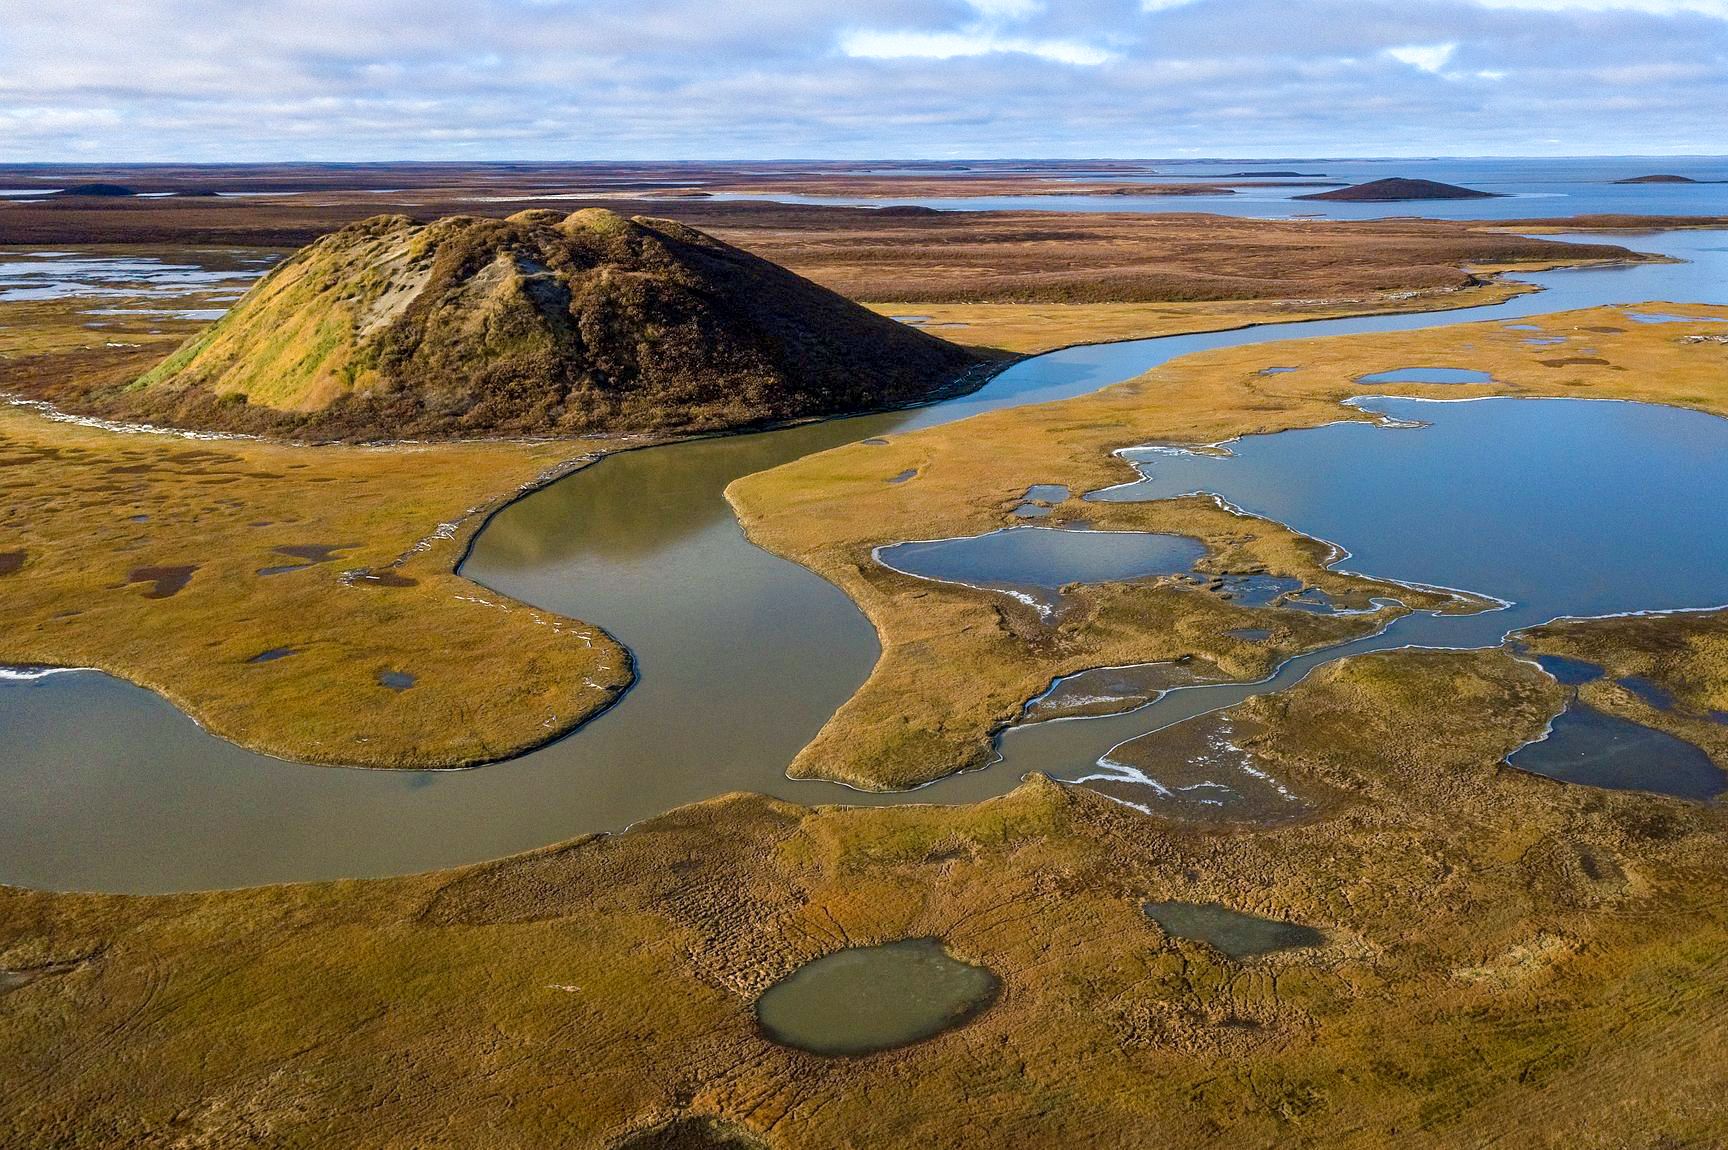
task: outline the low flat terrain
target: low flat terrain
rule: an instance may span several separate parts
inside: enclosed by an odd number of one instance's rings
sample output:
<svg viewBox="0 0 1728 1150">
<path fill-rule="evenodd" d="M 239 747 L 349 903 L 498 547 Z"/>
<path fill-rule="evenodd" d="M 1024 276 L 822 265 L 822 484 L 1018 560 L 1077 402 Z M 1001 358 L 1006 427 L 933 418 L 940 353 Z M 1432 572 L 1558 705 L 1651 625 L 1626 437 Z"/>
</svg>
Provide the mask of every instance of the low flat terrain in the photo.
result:
<svg viewBox="0 0 1728 1150">
<path fill-rule="evenodd" d="M 1470 385 L 1373 385 L 1376 393 L 1460 397 L 1493 394 L 1617 397 L 1728 412 L 1728 346 L 1687 337 L 1723 332 L 1721 309 L 1687 309 L 1697 322 L 1638 324 L 1613 308 L 1538 317 L 1515 330 L 1498 321 L 1406 333 L 1381 333 L 1237 348 L 1184 357 L 1132 381 L 1062 402 L 1000 411 L 891 438 L 886 444 L 844 446 L 736 481 L 727 492 L 753 542 L 815 570 L 847 591 L 877 626 L 884 652 L 871 678 L 801 754 L 792 771 L 874 788 L 913 785 L 987 760 L 989 735 L 1055 676 L 1094 665 L 1168 659 L 1185 652 L 1236 667 L 1221 632 L 1254 624 L 1243 612 L 1181 588 L 1088 588 L 1077 597 L 1088 606 L 1051 628 L 997 594 L 912 579 L 875 563 L 872 549 L 899 541 L 971 535 L 1014 524 L 1013 509 L 1032 484 L 1063 484 L 1075 495 L 1052 511 L 1051 525 L 1083 519 L 1097 528 L 1174 531 L 1196 535 L 1213 545 L 1220 571 L 1264 569 L 1337 592 L 1370 590 L 1318 569 L 1325 551 L 1302 545 L 1281 527 L 1224 515 L 1203 499 L 1133 505 L 1082 503 L 1078 495 L 1134 478 L 1112 450 L 1147 443 L 1210 444 L 1229 438 L 1368 416 L 1339 402 L 1366 389 L 1355 378 L 1398 363 L 1490 371 L 1495 383 Z M 1588 345 L 1589 355 L 1570 352 L 1552 339 Z M 1294 365 L 1296 370 L 1265 375 L 1273 365 Z"/>
</svg>

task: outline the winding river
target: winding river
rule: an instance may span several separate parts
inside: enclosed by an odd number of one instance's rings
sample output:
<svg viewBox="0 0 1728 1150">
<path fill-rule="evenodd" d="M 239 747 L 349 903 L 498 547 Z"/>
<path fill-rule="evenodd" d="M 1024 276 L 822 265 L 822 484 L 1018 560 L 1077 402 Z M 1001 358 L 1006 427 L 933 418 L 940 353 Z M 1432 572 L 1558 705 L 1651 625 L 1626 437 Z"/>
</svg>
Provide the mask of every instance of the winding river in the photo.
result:
<svg viewBox="0 0 1728 1150">
<path fill-rule="evenodd" d="M 974 394 L 932 406 L 744 436 L 690 442 L 612 456 L 506 508 L 479 537 L 461 573 L 511 596 L 606 627 L 635 652 L 641 679 L 618 706 L 566 739 L 517 760 L 473 770 L 395 772 L 303 766 L 256 755 L 209 735 L 155 694 L 95 672 L 0 682 L 0 881 L 33 887 L 151 892 L 410 872 L 495 857 L 594 831 L 614 831 L 676 806 L 736 790 L 764 792 L 802 803 L 964 802 L 1004 793 L 1032 766 L 1074 778 L 1113 744 L 1158 726 L 1287 683 L 1337 651 L 1296 659 L 1270 683 L 1176 691 L 1134 716 L 1030 726 L 1003 739 L 1007 764 L 948 778 L 911 794 L 870 795 L 784 777 L 785 765 L 866 677 L 879 651 L 872 630 L 851 602 L 831 584 L 746 542 L 721 494 L 732 479 L 840 444 L 961 419 L 979 412 L 1083 394 L 1195 351 L 1339 334 L 1410 330 L 1610 304 L 1664 300 L 1728 304 L 1728 236 L 1711 230 L 1643 234 L 1627 242 L 1688 262 L 1569 270 L 1528 277 L 1546 290 L 1501 304 L 1450 312 L 1309 322 L 1074 348 L 1021 361 Z M 1366 646 L 1422 641 L 1427 617 L 1414 617 Z M 1496 642 L 1509 621 L 1477 625 L 1460 646 Z"/>
</svg>

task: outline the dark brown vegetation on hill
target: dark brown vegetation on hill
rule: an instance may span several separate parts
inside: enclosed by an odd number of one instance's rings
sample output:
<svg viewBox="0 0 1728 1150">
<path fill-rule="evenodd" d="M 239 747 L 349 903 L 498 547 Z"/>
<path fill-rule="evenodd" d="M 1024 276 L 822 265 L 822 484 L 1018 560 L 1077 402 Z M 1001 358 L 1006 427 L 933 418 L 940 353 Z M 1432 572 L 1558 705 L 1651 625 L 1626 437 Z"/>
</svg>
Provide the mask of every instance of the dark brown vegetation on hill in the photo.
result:
<svg viewBox="0 0 1728 1150">
<path fill-rule="evenodd" d="M 1498 194 L 1430 180 L 1397 178 L 1387 178 L 1325 192 L 1307 194 L 1294 198 L 1301 200 L 1348 202 L 1385 202 L 1431 200 L 1450 200 L 1492 198 Z"/>
<path fill-rule="evenodd" d="M 173 424 L 338 438 L 372 438 L 706 431 L 896 405 L 932 397 L 979 361 L 973 353 L 889 320 L 757 256 L 674 222 L 586 209 L 570 215 L 540 209 L 496 220 L 454 216 L 423 227 L 402 216 L 377 217 L 328 236 L 281 265 L 220 321 L 127 389 L 89 397 L 106 414 Z"/>
</svg>

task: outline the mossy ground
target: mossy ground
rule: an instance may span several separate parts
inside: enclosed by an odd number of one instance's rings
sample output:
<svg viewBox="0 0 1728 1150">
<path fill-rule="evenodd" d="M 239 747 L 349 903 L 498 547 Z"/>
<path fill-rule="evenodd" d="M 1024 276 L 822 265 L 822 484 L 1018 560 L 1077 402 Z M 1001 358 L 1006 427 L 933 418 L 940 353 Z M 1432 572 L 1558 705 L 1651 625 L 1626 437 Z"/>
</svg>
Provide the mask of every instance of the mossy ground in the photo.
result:
<svg viewBox="0 0 1728 1150">
<path fill-rule="evenodd" d="M 1087 607 L 1058 629 L 1040 628 L 996 594 L 909 579 L 875 563 L 872 548 L 897 541 L 976 534 L 1009 524 L 1013 505 L 1031 484 L 1065 484 L 1075 495 L 1134 478 L 1113 450 L 1144 443 L 1194 444 L 1368 416 L 1339 402 L 1364 391 L 1457 398 L 1494 394 L 1623 397 L 1728 412 L 1728 345 L 1690 338 L 1724 331 L 1723 309 L 1650 306 L 1699 316 L 1695 323 L 1645 324 L 1613 308 L 1544 316 L 1512 329 L 1502 320 L 1419 332 L 1338 337 L 1229 349 L 1181 358 L 1135 380 L 1067 401 L 1005 410 L 892 438 L 884 445 L 851 444 L 739 480 L 727 492 L 753 542 L 817 571 L 849 592 L 875 624 L 884 648 L 875 672 L 796 760 L 793 771 L 875 788 L 910 785 L 984 760 L 988 735 L 1054 676 L 1090 666 L 1201 654 L 1235 674 L 1264 670 L 1230 648 L 1224 629 L 1260 625 L 1289 613 L 1222 606 L 1198 592 L 1138 585 L 1080 594 Z M 1097 528 L 1173 530 L 1197 535 L 1212 544 L 1220 571 L 1257 567 L 1362 596 L 1370 587 L 1320 570 L 1325 555 L 1278 526 L 1225 514 L 1199 499 L 1150 504 L 1084 504 L 1074 497 L 1045 522 L 1085 520 Z M 1480 385 L 1359 385 L 1361 375 L 1412 364 L 1489 371 L 1496 382 Z M 1286 632 L 1280 654 L 1335 638 L 1358 621 L 1329 621 L 1330 634 L 1308 620 Z M 904 483 L 883 480 L 914 471 Z M 1273 365 L 1296 370 L 1263 375 Z"/>
<path fill-rule="evenodd" d="M 1320 818 L 1262 833 L 1221 833 L 1168 824 L 1042 780 L 979 806 L 809 810 L 750 796 L 720 799 L 665 815 L 632 830 L 438 875 L 148 898 L 0 893 L 0 969 L 62 967 L 0 997 L 0 1141 L 67 1146 L 606 1146 L 684 1114 L 722 1119 L 783 1150 L 849 1145 L 1519 1147 L 1713 1146 L 1728 1134 L 1728 915 L 1716 893 L 1728 878 L 1721 807 L 1567 786 L 1505 768 L 1502 756 L 1540 729 L 1565 692 L 1529 664 L 1496 652 L 1378 654 L 1330 666 L 1287 694 L 1250 700 L 1240 710 L 1270 731 L 1255 750 L 1281 778 L 1350 795 Z M 859 1059 L 829 1060 L 776 1046 L 753 1025 L 754 996 L 800 963 L 844 945 L 932 935 L 1003 977 L 1001 998 L 973 1023 L 910 1048 Z M 1212 901 L 1321 929 L 1323 946 L 1242 960 L 1164 934 L 1140 910 L 1146 900 Z"/>
</svg>

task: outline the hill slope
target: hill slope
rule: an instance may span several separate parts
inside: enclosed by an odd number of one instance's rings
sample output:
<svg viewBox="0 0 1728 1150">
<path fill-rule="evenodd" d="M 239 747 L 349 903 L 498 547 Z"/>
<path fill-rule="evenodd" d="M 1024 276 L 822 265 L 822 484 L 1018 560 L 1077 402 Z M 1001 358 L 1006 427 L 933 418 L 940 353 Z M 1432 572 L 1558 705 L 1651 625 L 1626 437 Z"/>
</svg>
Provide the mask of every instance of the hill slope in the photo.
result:
<svg viewBox="0 0 1728 1150">
<path fill-rule="evenodd" d="M 942 389 L 977 361 L 972 353 L 896 323 L 771 263 L 677 223 L 588 208 L 570 215 L 537 209 L 502 220 L 455 216 L 421 226 L 402 216 L 378 217 L 349 226 L 310 245 L 264 278 L 226 317 L 141 378 L 130 393 L 136 408 L 186 423 L 228 427 L 260 426 L 347 437 L 698 431 L 858 410 L 922 399 Z"/>
<path fill-rule="evenodd" d="M 1397 178 L 1389 178 L 1324 192 L 1293 197 L 1299 200 L 1347 202 L 1384 202 L 1494 198 L 1499 194 L 1429 180 Z"/>
</svg>

